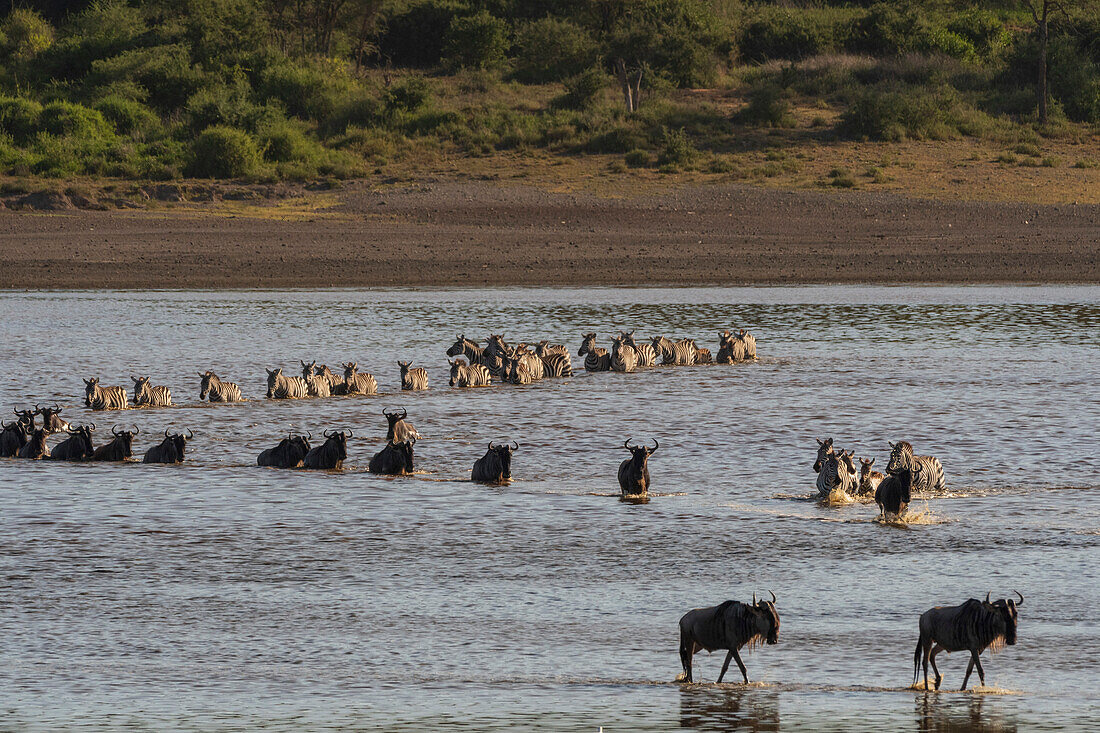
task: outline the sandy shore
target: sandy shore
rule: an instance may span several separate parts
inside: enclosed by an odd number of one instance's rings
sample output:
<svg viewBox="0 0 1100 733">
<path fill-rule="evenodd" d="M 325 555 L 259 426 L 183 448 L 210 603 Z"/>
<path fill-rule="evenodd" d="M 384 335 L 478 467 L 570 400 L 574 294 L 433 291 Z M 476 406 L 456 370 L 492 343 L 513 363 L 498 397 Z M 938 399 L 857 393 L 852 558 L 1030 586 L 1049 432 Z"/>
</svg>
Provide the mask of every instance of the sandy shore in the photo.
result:
<svg viewBox="0 0 1100 733">
<path fill-rule="evenodd" d="M 554 194 L 534 188 L 485 183 L 438 183 L 410 189 L 344 192 L 312 220 L 298 216 L 285 221 L 261 208 L 233 215 L 215 206 L 153 211 L 0 212 L 0 288 L 255 288 L 432 285 L 877 282 L 890 283 L 1100 282 L 1100 206 L 946 202 L 911 199 L 891 194 L 786 192 L 731 185 L 678 188 L 653 196 L 602 198 L 586 194 Z"/>
</svg>

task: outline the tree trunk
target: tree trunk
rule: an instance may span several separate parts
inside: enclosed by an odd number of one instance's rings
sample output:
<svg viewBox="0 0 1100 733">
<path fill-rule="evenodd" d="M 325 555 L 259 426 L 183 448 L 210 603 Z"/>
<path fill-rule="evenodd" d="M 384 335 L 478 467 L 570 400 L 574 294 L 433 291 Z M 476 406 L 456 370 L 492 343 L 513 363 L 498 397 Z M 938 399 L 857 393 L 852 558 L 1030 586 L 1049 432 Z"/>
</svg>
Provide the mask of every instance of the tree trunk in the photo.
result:
<svg viewBox="0 0 1100 733">
<path fill-rule="evenodd" d="M 615 70 L 624 98 L 626 108 L 629 113 L 637 112 L 640 102 L 640 86 L 644 68 L 640 66 L 633 72 L 628 71 L 625 61 L 620 57 L 615 63 Z"/>
<path fill-rule="evenodd" d="M 1038 99 L 1038 120 L 1040 124 L 1046 124 L 1048 119 L 1047 90 L 1047 65 L 1048 43 L 1048 4 L 1044 1 L 1042 15 L 1039 25 L 1039 62 L 1037 91 Z"/>
</svg>

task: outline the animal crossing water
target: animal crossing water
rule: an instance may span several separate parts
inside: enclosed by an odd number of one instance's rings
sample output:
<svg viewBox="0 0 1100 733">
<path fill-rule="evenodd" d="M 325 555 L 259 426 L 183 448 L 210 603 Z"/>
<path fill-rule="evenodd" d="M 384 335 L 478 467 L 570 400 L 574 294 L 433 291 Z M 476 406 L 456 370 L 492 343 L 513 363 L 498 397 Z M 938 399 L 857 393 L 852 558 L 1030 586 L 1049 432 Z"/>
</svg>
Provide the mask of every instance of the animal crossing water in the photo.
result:
<svg viewBox="0 0 1100 733">
<path fill-rule="evenodd" d="M 1077 729 L 1100 726 L 1100 438 L 1100 287 L 803 287 L 799 288 L 501 289 L 297 292 L 7 292 L 0 294 L 0 408 L 58 401 L 71 422 L 95 421 L 97 446 L 115 423 L 138 425 L 137 456 L 167 427 L 195 432 L 182 466 L 60 464 L 0 459 L 0 712 L 6 728 L 294 729 L 331 727 L 482 730 L 838 729 L 995 731 Z M 448 389 L 445 350 L 459 335 L 564 342 L 575 355 L 582 334 L 594 330 L 605 349 L 617 328 L 696 339 L 716 352 L 716 332 L 742 326 L 757 334 L 760 358 L 755 365 L 653 368 L 633 374 L 584 374 L 534 385 Z M 941 458 L 948 492 L 912 504 L 920 521 L 904 526 L 878 524 L 873 503 L 823 507 L 813 500 L 815 439 L 827 437 L 884 467 L 892 439 Z M 1022 592 L 1018 644 L 984 658 L 988 690 L 958 693 L 966 657 L 940 655 L 945 691 L 927 695 L 910 689 L 918 616 L 929 606 Z M 677 620 L 688 609 L 770 590 L 779 598 L 780 642 L 744 656 L 754 685 L 714 684 L 723 655 L 696 657 L 696 685 L 678 685 Z M 265 366 L 296 374 L 300 360 L 355 361 L 378 379 L 381 396 L 265 401 Z M 312 472 L 256 468 L 256 455 L 288 431 L 351 427 L 345 471 Z M 416 476 L 390 479 L 364 473 L 385 434 L 384 408 L 405 407 L 419 432 Z M 131 388 L 131 374 L 171 387 L 176 407 L 92 413 L 83 407 L 83 376 Z M 645 505 L 619 502 L 615 473 L 627 438 L 661 441 L 649 464 L 655 496 Z M 518 440 L 511 486 L 469 484 L 469 469 L 491 440 Z M 249 402 L 221 406 L 198 403 L 199 372 L 208 369 L 240 384 Z M 431 390 L 400 394 L 397 360 L 427 368 Z"/>
</svg>

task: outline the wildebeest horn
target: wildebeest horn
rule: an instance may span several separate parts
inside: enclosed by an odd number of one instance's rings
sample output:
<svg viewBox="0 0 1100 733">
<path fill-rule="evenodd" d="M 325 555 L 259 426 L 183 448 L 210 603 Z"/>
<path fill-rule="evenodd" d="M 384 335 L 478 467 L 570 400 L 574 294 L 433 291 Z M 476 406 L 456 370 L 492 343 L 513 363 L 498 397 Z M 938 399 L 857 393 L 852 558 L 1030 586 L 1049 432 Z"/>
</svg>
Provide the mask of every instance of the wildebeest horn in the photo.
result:
<svg viewBox="0 0 1100 733">
<path fill-rule="evenodd" d="M 188 429 L 188 434 L 187 439 L 189 440 L 193 439 L 193 431 L 190 429 Z"/>
<path fill-rule="evenodd" d="M 138 435 L 140 432 L 140 431 L 136 425 L 136 424 L 132 426 L 134 428 L 133 433 L 134 431 L 134 435 Z"/>
<path fill-rule="evenodd" d="M 628 450 L 630 450 L 630 440 L 629 438 L 624 442 L 623 446 Z"/>
<path fill-rule="evenodd" d="M 164 435 L 166 438 L 169 437 L 169 433 L 167 427 L 164 431 Z"/>
<path fill-rule="evenodd" d="M 514 441 L 512 441 L 513 445 L 513 450 L 518 450 L 519 446 L 518 442 Z"/>
<path fill-rule="evenodd" d="M 113 425 L 111 430 L 112 434 L 113 435 L 117 437 L 119 433 L 117 430 L 117 424 Z"/>
<path fill-rule="evenodd" d="M 59 413 L 62 409 L 59 405 L 59 404 L 55 402 L 54 407 L 53 409 L 55 413 Z"/>
<path fill-rule="evenodd" d="M 1016 590 L 1012 591 L 1019 596 L 1019 600 L 1016 604 L 1017 606 L 1021 606 L 1024 600 L 1024 597 Z"/>
<path fill-rule="evenodd" d="M 987 595 L 985 599 L 985 603 L 989 603 L 991 592 L 987 592 Z"/>
<path fill-rule="evenodd" d="M 345 438 L 349 439 L 353 437 L 353 433 L 351 429 L 348 429 L 346 432 Z"/>
<path fill-rule="evenodd" d="M 331 437 L 330 432 L 330 431 L 326 429 L 327 430 L 323 430 L 323 436 L 327 439 Z"/>
<path fill-rule="evenodd" d="M 130 375 L 131 380 L 135 383 L 139 382 L 140 380 L 132 375 Z"/>
<path fill-rule="evenodd" d="M 488 450 L 493 450 L 493 443 L 491 440 L 488 444 Z"/>
<path fill-rule="evenodd" d="M 95 431 L 96 429 L 96 425 L 93 421 L 91 424 L 90 430 Z"/>
<path fill-rule="evenodd" d="M 757 602 L 756 595 L 754 591 L 752 598 L 752 605 L 755 606 Z"/>
<path fill-rule="evenodd" d="M 772 598 L 772 602 L 773 604 L 776 602 L 776 598 L 775 593 L 769 590 L 769 592 Z"/>
<path fill-rule="evenodd" d="M 656 451 L 659 447 L 659 441 L 655 438 L 654 437 L 654 441 L 655 445 L 654 448 L 650 451 L 651 453 Z"/>
</svg>

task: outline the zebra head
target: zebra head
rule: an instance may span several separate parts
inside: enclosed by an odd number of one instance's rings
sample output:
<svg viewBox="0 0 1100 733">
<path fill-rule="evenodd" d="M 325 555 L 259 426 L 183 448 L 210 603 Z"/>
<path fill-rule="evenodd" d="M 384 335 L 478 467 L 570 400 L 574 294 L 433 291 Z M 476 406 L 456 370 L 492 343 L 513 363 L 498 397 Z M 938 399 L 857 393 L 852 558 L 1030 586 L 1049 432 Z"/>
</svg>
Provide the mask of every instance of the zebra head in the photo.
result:
<svg viewBox="0 0 1100 733">
<path fill-rule="evenodd" d="M 839 459 L 844 463 L 848 470 L 850 476 L 856 475 L 856 471 L 853 460 L 854 451 L 843 451 L 843 449 L 839 455 Z"/>
<path fill-rule="evenodd" d="M 358 365 L 357 366 L 357 362 L 350 362 L 346 363 L 340 363 L 344 371 L 345 380 L 349 380 L 356 374 Z"/>
<path fill-rule="evenodd" d="M 817 438 L 819 446 L 816 459 L 812 469 L 816 472 L 820 472 L 824 461 L 830 456 L 834 454 L 833 441 L 831 437 L 823 441 Z"/>
<path fill-rule="evenodd" d="M 578 351 L 578 356 L 583 356 L 596 348 L 596 333 L 592 333 L 584 334 L 582 344 Z"/>
<path fill-rule="evenodd" d="M 300 359 L 302 371 L 302 378 L 308 381 L 315 375 L 314 369 L 316 365 L 316 360 L 308 364 Z"/>
<path fill-rule="evenodd" d="M 208 370 L 199 374 L 201 380 L 200 387 L 200 400 L 205 400 L 210 390 L 212 381 L 218 379 L 212 371 Z"/>
<path fill-rule="evenodd" d="M 267 372 L 267 391 L 266 396 L 269 398 L 273 397 L 274 392 L 279 379 L 282 375 L 282 368 L 277 368 L 274 370 L 269 370 L 265 369 Z"/>
<path fill-rule="evenodd" d="M 891 451 L 890 459 L 886 469 L 888 473 L 896 473 L 913 469 L 913 449 L 910 443 L 906 441 L 900 441 L 897 443 L 890 443 Z"/>
<path fill-rule="evenodd" d="M 83 380 L 86 386 L 85 406 L 90 406 L 92 396 L 94 395 L 99 384 L 99 379 L 97 376 L 92 378 Z"/>
</svg>

